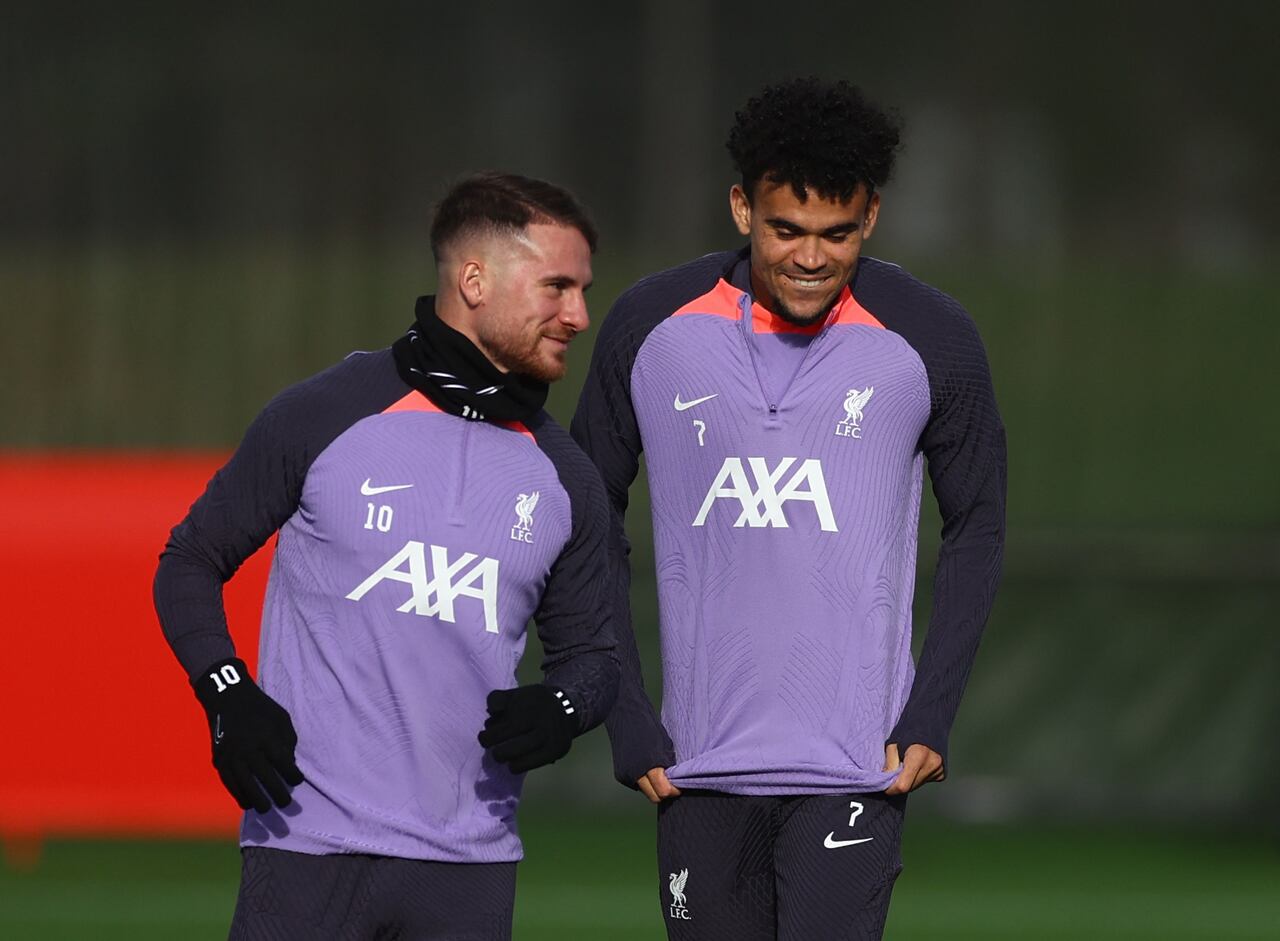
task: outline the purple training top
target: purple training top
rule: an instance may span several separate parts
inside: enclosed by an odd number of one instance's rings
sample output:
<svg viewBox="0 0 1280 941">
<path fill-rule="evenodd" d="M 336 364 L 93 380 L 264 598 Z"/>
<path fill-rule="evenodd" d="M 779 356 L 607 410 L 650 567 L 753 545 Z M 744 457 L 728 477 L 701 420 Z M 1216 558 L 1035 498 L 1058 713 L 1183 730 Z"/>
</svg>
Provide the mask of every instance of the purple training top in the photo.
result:
<svg viewBox="0 0 1280 941">
<path fill-rule="evenodd" d="M 891 265 L 866 257 L 825 322 L 808 331 L 789 326 L 752 302 L 747 254 L 723 253 L 643 280 L 618 300 L 603 326 L 572 432 L 599 467 L 619 517 L 644 449 L 653 509 L 664 697 L 660 724 L 643 689 L 629 617 L 616 616 L 624 675 L 617 705 L 608 722 L 618 778 L 631 786 L 650 767 L 665 766 L 674 785 L 746 794 L 880 792 L 896 775 L 882 771 L 886 743 L 928 745 L 945 757 L 949 732 L 998 580 L 1003 537 L 1004 441 L 983 349 L 970 319 L 955 302 Z M 926 460 L 944 520 L 933 617 L 918 670 L 911 657 L 911 618 L 922 480 Z M 617 597 L 626 598 L 626 569 L 616 573 Z"/>
<path fill-rule="evenodd" d="M 570 695 L 584 730 L 601 720 L 612 699 L 617 668 L 605 590 L 608 517 L 598 476 L 567 434 L 541 412 L 526 426 L 467 421 L 444 412 L 400 380 L 388 351 L 357 355 L 281 394 L 257 417 L 237 452 L 173 532 L 156 577 L 156 603 L 166 633 L 190 675 L 233 653 L 220 604 L 221 585 L 247 556 L 279 529 L 262 620 L 259 682 L 290 713 L 298 733 L 297 761 L 306 778 L 285 809 L 245 815 L 240 842 L 313 854 L 364 853 L 451 862 L 506 862 L 522 857 L 514 816 L 522 779 L 491 758 L 477 743 L 489 690 L 513 687 L 529 618 L 535 618 L 546 650 L 546 680 Z"/>
</svg>

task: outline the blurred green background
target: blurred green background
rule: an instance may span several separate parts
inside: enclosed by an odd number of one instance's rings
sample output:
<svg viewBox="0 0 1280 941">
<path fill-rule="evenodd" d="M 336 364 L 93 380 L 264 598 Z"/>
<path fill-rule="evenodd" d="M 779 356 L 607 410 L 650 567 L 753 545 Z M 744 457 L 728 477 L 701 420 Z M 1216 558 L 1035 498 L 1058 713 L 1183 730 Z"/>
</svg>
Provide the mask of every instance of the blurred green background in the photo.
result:
<svg viewBox="0 0 1280 941">
<path fill-rule="evenodd" d="M 644 274 L 738 242 L 725 210 L 732 173 L 722 143 L 734 110 L 763 83 L 798 73 L 850 78 L 905 115 L 906 145 L 868 253 L 897 262 L 963 301 L 983 330 L 1010 441 L 1007 573 L 952 740 L 950 780 L 913 796 L 906 863 L 890 922 L 889 938 L 1280 938 L 1280 749 L 1280 501 L 1275 358 L 1280 349 L 1280 188 L 1273 182 L 1280 141 L 1273 45 L 1280 7 L 1255 2 L 1169 3 L 822 5 L 660 0 L 615 8 L 499 0 L 483 7 L 369 2 L 356 9 L 288 2 L 239 10 L 70 3 L 18 4 L 0 32 L 0 318 L 0 448 L 230 447 L 271 394 L 354 350 L 384 347 L 410 322 L 414 297 L 433 288 L 426 234 L 431 204 L 460 173 L 490 167 L 544 176 L 573 188 L 591 206 L 603 233 L 591 299 L 597 324 L 620 289 Z M 648 808 L 611 781 L 605 737 L 593 732 L 562 763 L 531 777 L 523 812 L 531 852 L 521 878 L 519 937 L 659 937 Z M 231 907 L 237 856 L 226 844 L 52 841 L 37 863 L 0 872 L 0 936 L 33 937 L 218 937 Z M 628 518 L 637 562 L 633 601 L 652 688 L 659 689 L 647 501 L 640 494 Z M 549 408 L 567 423 L 588 359 L 589 333 Z M 925 626 L 937 518 L 926 514 L 921 543 L 918 633 Z"/>
</svg>

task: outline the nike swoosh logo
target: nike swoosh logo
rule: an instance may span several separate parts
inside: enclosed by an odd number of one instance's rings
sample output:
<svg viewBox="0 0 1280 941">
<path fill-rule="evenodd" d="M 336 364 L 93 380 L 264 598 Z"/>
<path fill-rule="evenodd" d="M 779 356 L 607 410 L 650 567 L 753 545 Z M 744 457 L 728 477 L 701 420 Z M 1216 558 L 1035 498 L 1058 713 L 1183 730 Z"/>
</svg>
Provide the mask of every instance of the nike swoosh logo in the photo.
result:
<svg viewBox="0 0 1280 941">
<path fill-rule="evenodd" d="M 216 719 L 215 730 L 215 735 L 214 739 L 216 743 L 221 741 L 224 735 L 224 733 L 221 728 L 221 717 L 219 713 Z"/>
<path fill-rule="evenodd" d="M 823 846 L 828 849 L 835 849 L 868 842 L 875 840 L 872 837 L 849 840 L 834 840 L 834 830 L 826 836 Z"/>
<path fill-rule="evenodd" d="M 367 478 L 362 484 L 360 489 L 361 495 L 370 496 L 395 491 L 412 488 L 414 484 L 381 486 L 375 487 L 371 485 L 371 478 Z"/>
<path fill-rule="evenodd" d="M 674 407 L 676 411 L 683 411 L 714 398 L 718 396 L 718 392 L 708 395 L 686 402 L 682 402 L 678 392 L 674 401 Z"/>
</svg>

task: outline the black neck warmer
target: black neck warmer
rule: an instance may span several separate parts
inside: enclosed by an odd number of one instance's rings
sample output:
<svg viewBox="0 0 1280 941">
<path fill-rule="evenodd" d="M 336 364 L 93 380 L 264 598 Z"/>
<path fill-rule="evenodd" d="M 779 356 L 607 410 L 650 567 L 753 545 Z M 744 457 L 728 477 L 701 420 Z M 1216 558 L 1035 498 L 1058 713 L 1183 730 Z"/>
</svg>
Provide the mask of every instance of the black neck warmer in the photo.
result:
<svg viewBox="0 0 1280 941">
<path fill-rule="evenodd" d="M 442 410 L 469 420 L 526 421 L 541 409 L 547 397 L 548 385 L 531 378 L 501 371 L 465 336 L 441 321 L 435 312 L 435 297 L 425 296 L 417 299 L 415 310 L 415 324 L 391 346 L 399 375 L 408 385 L 424 394 Z"/>
</svg>

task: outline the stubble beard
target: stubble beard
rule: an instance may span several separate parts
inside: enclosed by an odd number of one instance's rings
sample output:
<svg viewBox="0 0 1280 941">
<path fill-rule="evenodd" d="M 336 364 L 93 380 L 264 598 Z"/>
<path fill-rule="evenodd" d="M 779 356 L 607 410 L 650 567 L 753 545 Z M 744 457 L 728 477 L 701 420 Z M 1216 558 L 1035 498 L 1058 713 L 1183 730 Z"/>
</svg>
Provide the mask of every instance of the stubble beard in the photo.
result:
<svg viewBox="0 0 1280 941">
<path fill-rule="evenodd" d="M 771 300 L 770 312 L 791 325 L 805 328 L 810 327 L 826 318 L 837 302 L 848 281 L 844 282 L 819 308 L 813 315 L 803 316 L 799 314 L 787 304 L 780 289 L 785 276 L 779 273 L 773 283 L 765 282 L 770 288 Z"/>
<path fill-rule="evenodd" d="M 548 358 L 539 356 L 536 348 L 511 366 L 510 372 L 541 382 L 551 384 L 563 378 L 567 370 L 567 365 L 564 359 L 553 357 Z"/>
<path fill-rule="evenodd" d="M 810 327 L 826 318 L 834 306 L 839 295 L 838 291 L 835 296 L 823 304 L 816 313 L 806 316 L 799 315 L 793 310 L 780 298 L 775 298 L 772 313 L 788 323 L 801 327 Z"/>
<path fill-rule="evenodd" d="M 486 344 L 492 357 L 502 369 L 510 373 L 540 382 L 550 384 L 563 378 L 567 369 L 566 360 L 562 357 L 543 354 L 540 349 L 543 336 L 539 331 L 530 343 L 522 337 L 495 336 Z"/>
</svg>

